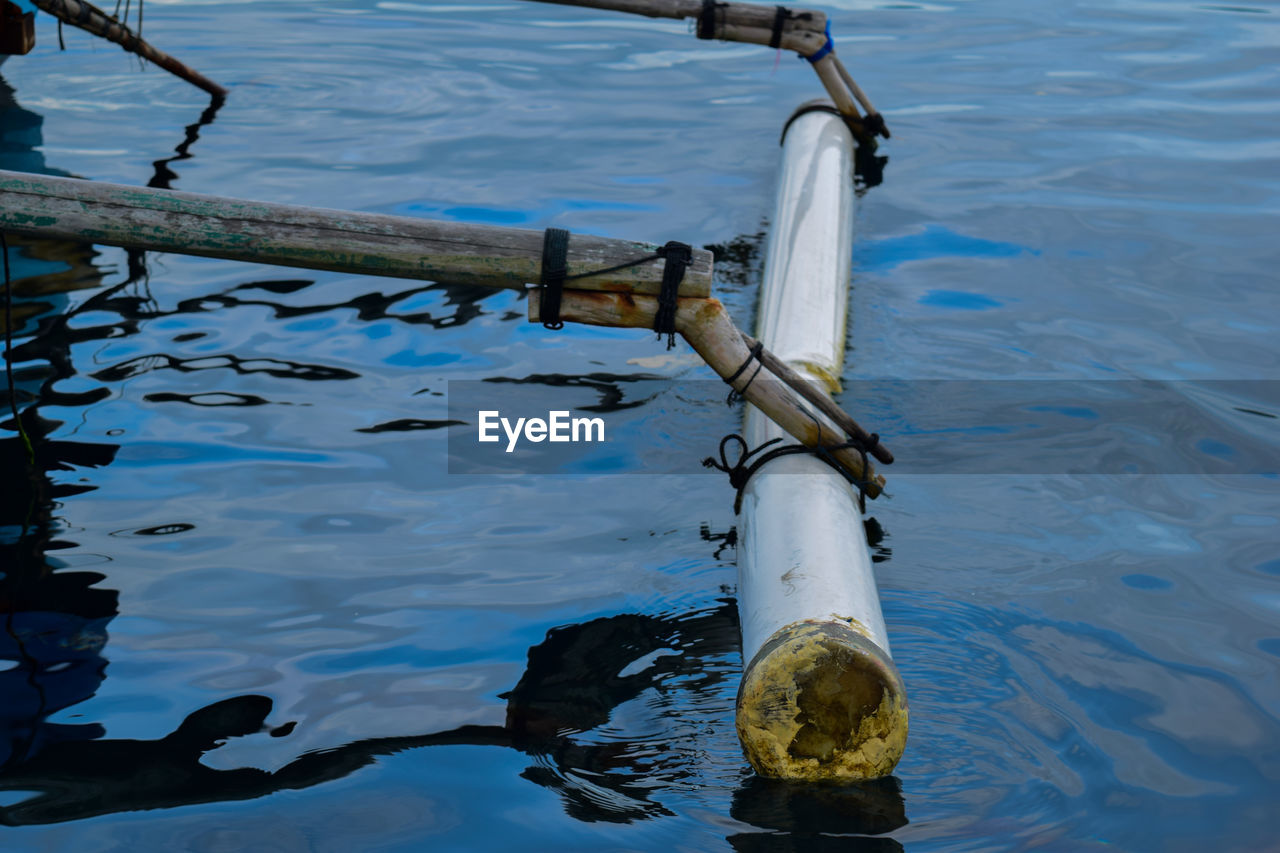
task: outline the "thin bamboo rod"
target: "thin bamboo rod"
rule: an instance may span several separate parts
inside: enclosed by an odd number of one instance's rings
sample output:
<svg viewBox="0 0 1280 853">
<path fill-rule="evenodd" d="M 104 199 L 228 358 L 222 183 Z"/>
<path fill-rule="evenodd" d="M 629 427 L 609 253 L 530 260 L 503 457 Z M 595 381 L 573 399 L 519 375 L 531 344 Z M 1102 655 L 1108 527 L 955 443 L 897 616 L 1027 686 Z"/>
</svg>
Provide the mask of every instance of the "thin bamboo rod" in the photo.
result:
<svg viewBox="0 0 1280 853">
<path fill-rule="evenodd" d="M 838 111 L 845 117 L 855 122 L 862 123 L 862 118 L 851 94 L 845 86 L 836 66 L 836 60 L 833 52 L 826 55 L 813 65 L 814 71 L 833 101 Z"/>
<path fill-rule="evenodd" d="M 843 431 L 824 415 L 813 411 L 799 394 L 784 382 L 770 376 L 753 377 L 753 370 L 743 371 L 731 384 L 732 388 L 805 446 L 828 448 L 831 456 L 858 481 L 864 484 L 867 496 L 874 498 L 882 493 L 885 481 L 868 461 L 865 470 L 861 454 L 850 448 L 835 449 L 845 442 Z M 719 376 L 728 380 L 753 355 L 743 337 L 718 299 L 681 298 L 676 313 L 676 329 Z M 596 293 L 566 290 L 561 295 L 560 319 L 594 325 L 620 327 L 652 327 L 658 306 L 657 298 L 636 294 Z M 541 292 L 530 291 L 529 317 L 532 322 L 541 322 Z"/>
<path fill-rule="evenodd" d="M 133 32 L 126 26 L 84 0 L 30 0 L 35 6 L 63 22 L 84 30 L 119 45 L 125 50 L 136 54 L 220 99 L 227 95 L 226 89 L 168 54 L 159 50 Z"/>
<path fill-rule="evenodd" d="M 834 64 L 841 78 L 854 98 L 868 114 L 877 114 L 876 110 L 860 87 L 853 78 L 839 57 L 833 57 Z"/>
<path fill-rule="evenodd" d="M 324 270 L 520 290 L 540 280 L 543 231 L 467 224 L 279 204 L 5 171 L 0 171 L 0 230 L 32 236 Z M 567 273 L 572 276 L 654 255 L 655 245 L 574 233 L 568 242 Z M 573 280 L 573 288 L 659 294 L 665 261 L 648 260 L 638 265 Z M 712 254 L 696 248 L 679 289 L 682 296 L 706 297 L 712 287 Z"/>
</svg>

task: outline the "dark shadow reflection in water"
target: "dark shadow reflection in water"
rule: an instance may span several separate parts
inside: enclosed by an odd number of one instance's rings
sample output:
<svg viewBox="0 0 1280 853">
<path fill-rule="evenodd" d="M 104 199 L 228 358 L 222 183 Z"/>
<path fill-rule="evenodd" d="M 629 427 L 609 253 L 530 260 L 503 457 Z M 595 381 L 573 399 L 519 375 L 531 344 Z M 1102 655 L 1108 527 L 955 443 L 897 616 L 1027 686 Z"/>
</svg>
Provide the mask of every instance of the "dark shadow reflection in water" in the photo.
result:
<svg viewBox="0 0 1280 853">
<path fill-rule="evenodd" d="M 274 737 L 291 733 L 292 722 L 273 729 L 265 725 L 273 703 L 263 695 L 243 695 L 215 703 L 190 714 L 173 732 L 157 740 L 109 739 L 49 742 L 13 758 L 0 772 L 0 791 L 36 792 L 34 796 L 0 810 L 0 824 L 15 825 L 55 823 L 117 812 L 256 798 L 284 790 L 306 788 L 341 778 L 387 755 L 430 746 L 467 745 L 511 748 L 535 759 L 521 776 L 560 794 L 566 814 L 580 821 L 624 823 L 674 814 L 656 798 L 663 789 L 654 779 L 689 776 L 685 758 L 665 744 L 617 739 L 601 743 L 581 737 L 608 723 L 614 709 L 650 690 L 665 691 L 676 676 L 682 690 L 709 691 L 728 675 L 724 668 L 707 665 L 710 658 L 736 652 L 739 630 L 735 602 L 723 599 L 713 610 L 673 617 L 623 614 L 554 629 L 528 653 L 528 665 L 517 685 L 505 695 L 508 711 L 503 725 L 469 725 L 430 734 L 367 739 L 302 755 L 274 772 L 254 768 L 212 769 L 199 759 L 229 738 L 267 731 Z M 885 833 L 906 824 L 899 786 L 893 778 L 854 787 L 794 786 L 752 778 L 733 795 L 731 816 L 761 829 L 761 833 L 739 832 L 728 839 L 736 850 L 829 849 L 812 843 L 862 844 L 851 849 L 884 851 L 901 849 L 892 839 L 826 838 L 826 834 L 859 835 Z M 639 672 L 629 672 L 631 662 L 665 650 L 678 650 L 678 654 L 658 654 Z"/>
<path fill-rule="evenodd" d="M 222 97 L 216 96 L 211 100 L 209 105 L 201 114 L 197 121 L 185 127 L 183 140 L 174 149 L 174 154 L 153 162 L 154 173 L 146 186 L 154 188 L 172 189 L 172 182 L 180 176 L 170 168 L 171 164 L 192 158 L 190 149 L 199 138 L 200 131 L 213 122 L 224 101 Z"/>
<path fill-rule="evenodd" d="M 117 592 L 95 586 L 105 576 L 89 571 L 56 571 L 45 554 L 75 545 L 55 538 L 58 524 L 53 512 L 58 500 L 95 487 L 82 484 L 54 484 L 48 473 L 110 464 L 119 448 L 115 445 L 46 440 L 41 430 L 51 423 L 24 417 L 35 452 L 35 467 L 29 466 L 25 447 L 17 437 L 0 440 L 0 470 L 6 472 L 4 489 L 0 491 L 0 675 L 0 775 L 51 748 L 72 747 L 102 736 L 104 729 L 96 723 L 72 724 L 48 722 L 50 716 L 93 696 L 105 677 L 106 661 L 102 653 L 107 640 L 106 626 L 117 613 Z"/>
<path fill-rule="evenodd" d="M 900 782 L 893 776 L 855 785 L 835 786 L 790 783 L 752 777 L 734 793 L 730 814 L 734 819 L 770 831 L 733 834 L 728 839 L 734 850 L 749 853 L 757 851 L 858 851 L 862 853 L 889 853 L 903 849 L 900 843 L 889 837 L 875 837 L 902 827 L 907 823 Z"/>
<path fill-rule="evenodd" d="M 613 709 L 649 690 L 662 690 L 671 676 L 681 676 L 682 689 L 708 690 L 724 677 L 722 670 L 703 665 L 707 657 L 737 648 L 738 627 L 734 602 L 724 601 L 710 611 L 677 617 L 624 614 L 551 630 L 543 642 L 529 650 L 527 670 L 507 694 L 507 713 L 504 725 L 471 725 L 429 734 L 368 739 L 305 754 L 274 772 L 250 768 L 217 770 L 200 763 L 201 756 L 229 738 L 262 732 L 273 702 L 265 696 L 247 695 L 224 700 L 192 713 L 173 732 L 157 740 L 108 739 L 50 742 L 14 755 L 0 771 L 0 791 L 38 792 L 34 796 L 0 810 L 0 824 L 15 825 L 54 823 L 109 813 L 256 798 L 282 790 L 306 788 L 343 777 L 385 755 L 430 746 L 455 745 L 497 746 L 514 749 L 536 760 L 520 775 L 561 795 L 567 814 L 582 821 L 629 822 L 673 813 L 653 798 L 652 775 L 670 775 L 670 750 L 646 741 L 643 750 L 624 740 L 593 744 L 577 737 L 608 722 Z M 682 653 L 658 656 L 640 672 L 625 674 L 628 664 L 647 655 L 674 648 Z M 275 737 L 289 734 L 292 723 L 270 730 Z"/>
</svg>

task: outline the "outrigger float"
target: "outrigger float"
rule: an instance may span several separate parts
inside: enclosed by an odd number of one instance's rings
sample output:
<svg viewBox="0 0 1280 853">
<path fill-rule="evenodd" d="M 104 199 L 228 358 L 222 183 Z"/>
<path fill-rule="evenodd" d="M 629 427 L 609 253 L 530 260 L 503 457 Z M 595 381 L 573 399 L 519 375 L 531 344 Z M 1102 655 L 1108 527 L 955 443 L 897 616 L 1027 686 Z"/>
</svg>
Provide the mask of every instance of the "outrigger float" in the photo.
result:
<svg viewBox="0 0 1280 853">
<path fill-rule="evenodd" d="M 746 756 L 759 774 L 782 779 L 852 781 L 888 775 L 904 751 L 909 717 L 903 683 L 891 659 L 862 519 L 861 499 L 879 497 L 886 483 L 871 461 L 892 462 L 890 451 L 832 401 L 842 371 L 851 258 L 855 148 L 889 131 L 834 56 L 828 27 L 821 13 L 696 0 L 561 0 L 570 4 L 698 20 L 698 35 L 788 47 L 811 59 L 835 104 L 811 103 L 797 110 L 784 130 L 782 167 L 765 264 L 757 338 L 741 332 L 712 293 L 712 253 L 672 241 L 663 246 L 548 229 L 544 232 L 303 207 L 0 170 L 0 232 L 323 270 L 528 291 L 529 319 L 555 329 L 566 323 L 653 329 L 670 340 L 678 333 L 747 405 L 739 463 L 719 462 L 740 492 L 739 591 L 745 668 L 737 705 L 737 728 Z M 71 4 L 75 0 L 32 0 L 41 6 Z"/>
</svg>

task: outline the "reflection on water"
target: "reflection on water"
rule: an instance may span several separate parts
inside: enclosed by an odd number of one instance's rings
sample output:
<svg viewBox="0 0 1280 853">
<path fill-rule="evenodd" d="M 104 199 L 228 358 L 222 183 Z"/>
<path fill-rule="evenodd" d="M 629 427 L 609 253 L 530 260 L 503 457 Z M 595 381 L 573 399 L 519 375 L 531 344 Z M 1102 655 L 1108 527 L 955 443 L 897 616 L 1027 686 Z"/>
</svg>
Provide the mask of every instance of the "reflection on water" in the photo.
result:
<svg viewBox="0 0 1280 853">
<path fill-rule="evenodd" d="M 231 739 L 265 732 L 276 738 L 290 735 L 296 724 L 266 725 L 273 701 L 262 695 L 235 696 L 191 713 L 174 731 L 157 740 L 105 739 L 99 725 L 49 726 L 32 735 L 0 765 L 0 791 L 24 791 L 24 799 L 0 810 L 0 823 L 11 826 L 71 821 L 114 812 L 176 807 L 204 802 L 245 800 L 337 780 L 387 755 L 425 747 L 466 745 L 511 748 L 536 760 L 520 775 L 560 794 L 566 814 L 578 820 L 622 823 L 673 814 L 657 799 L 652 780 L 686 775 L 692 769 L 673 764 L 662 743 L 615 740 L 594 743 L 576 738 L 606 724 L 616 708 L 650 690 L 665 692 L 664 685 L 678 678 L 686 691 L 709 688 L 728 673 L 706 668 L 707 656 L 729 653 L 739 645 L 736 603 L 725 601 L 713 610 L 669 619 L 626 613 L 556 629 L 529 651 L 527 667 L 517 685 L 505 694 L 508 718 L 502 726 L 469 725 L 429 734 L 369 739 L 302 755 L 272 773 L 255 768 L 213 769 L 201 763 L 200 757 Z M 891 779 L 845 788 L 786 785 L 753 779 L 735 793 L 731 814 L 738 820 L 770 831 L 762 834 L 740 833 L 729 838 L 736 850 L 776 849 L 777 832 L 799 833 L 797 842 L 827 834 L 881 834 L 906 824 L 899 784 Z M 25 673 L 41 691 L 40 718 L 89 696 L 102 678 L 101 634 L 95 644 L 80 634 L 45 638 L 46 646 L 79 642 L 95 665 L 84 693 L 59 702 L 46 700 L 44 683 Z M 894 841 L 857 846 L 860 851 L 902 849 Z M 10 725 L 15 745 L 27 721 L 16 716 Z M 635 660 L 646 660 L 642 668 L 631 672 Z"/>
<path fill-rule="evenodd" d="M 25 422 L 37 454 L 34 471 L 28 463 L 26 450 L 19 438 L 0 438 L 0 470 L 6 472 L 5 487 L 0 493 L 0 618 L 4 622 L 0 640 L 0 776 L 50 748 L 75 747 L 104 733 L 100 723 L 52 723 L 47 718 L 93 696 L 105 676 L 107 625 L 117 613 L 116 591 L 98 586 L 105 576 L 87 571 L 53 571 L 45 553 L 75 546 L 72 542 L 54 538 L 60 533 L 53 515 L 55 501 L 92 489 L 91 485 L 52 484 L 47 472 L 96 468 L 110 463 L 118 449 L 115 445 L 45 440 L 40 429 L 56 426 L 28 416 Z"/>
<path fill-rule="evenodd" d="M 194 803 L 250 799 L 339 779 L 383 756 L 428 746 L 467 745 L 512 748 L 537 760 L 521 775 L 561 794 L 566 812 L 579 820 L 625 822 L 672 813 L 652 798 L 651 777 L 679 769 L 665 766 L 660 744 L 582 743 L 573 738 L 605 724 L 616 707 L 676 676 L 718 679 L 723 674 L 703 672 L 706 654 L 722 654 L 738 644 L 736 606 L 727 601 L 714 611 L 670 620 L 627 614 L 559 628 L 531 650 L 525 674 L 508 694 L 507 721 L 503 726 L 469 725 L 438 733 L 369 739 L 303 755 L 271 773 L 250 767 L 218 771 L 199 762 L 202 756 L 230 739 L 267 731 L 272 737 L 287 737 L 296 725 L 266 726 L 273 702 L 260 694 L 236 696 L 195 711 L 170 733 L 156 740 L 104 739 L 101 725 L 39 726 L 44 717 L 92 694 L 103 677 L 101 626 L 114 614 L 114 595 L 104 594 L 99 606 L 111 606 L 110 613 L 93 623 L 98 633 L 45 630 L 39 633 L 11 627 L 24 667 L 10 671 L 27 680 L 40 701 L 33 709 L 20 702 L 9 711 L 12 749 L 0 768 L 0 790 L 37 793 L 0 810 L 0 822 L 11 826 L 76 820 L 113 812 L 177 807 Z M 629 662 L 665 649 L 641 671 L 622 674 Z M 63 593 L 86 578 L 58 574 Z M 39 658 L 42 649 L 66 648 L 57 661 Z M 46 672 L 68 672 L 54 680 Z M 61 606 L 75 606 L 74 596 Z M 89 584 L 102 577 L 88 574 Z"/>
<path fill-rule="evenodd" d="M 154 174 L 147 183 L 147 187 L 167 189 L 172 189 L 172 183 L 181 176 L 172 169 L 171 165 L 192 158 L 191 147 L 198 141 L 201 130 L 213 122 L 224 102 L 221 97 L 214 97 L 196 121 L 186 126 L 183 140 L 175 146 L 173 155 L 153 161 Z"/>
<path fill-rule="evenodd" d="M 749 853 L 757 851 L 810 851 L 843 850 L 861 853 L 893 853 L 904 850 L 899 842 L 891 838 L 866 837 L 883 835 L 907 824 L 900 782 L 893 776 L 849 786 L 799 785 L 754 777 L 733 793 L 731 812 L 735 819 L 767 831 L 735 834 L 727 838 L 734 850 Z"/>
</svg>

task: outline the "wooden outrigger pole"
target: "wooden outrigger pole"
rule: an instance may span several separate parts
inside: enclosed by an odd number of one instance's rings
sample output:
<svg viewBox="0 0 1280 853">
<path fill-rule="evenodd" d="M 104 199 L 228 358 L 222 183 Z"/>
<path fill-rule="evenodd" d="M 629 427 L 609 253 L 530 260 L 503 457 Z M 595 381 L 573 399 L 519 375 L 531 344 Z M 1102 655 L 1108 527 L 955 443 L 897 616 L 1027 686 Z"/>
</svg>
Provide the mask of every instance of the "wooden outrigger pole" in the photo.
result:
<svg viewBox="0 0 1280 853">
<path fill-rule="evenodd" d="M 135 54 L 207 92 L 220 101 L 228 94 L 226 89 L 168 54 L 154 47 L 119 21 L 85 0 L 29 0 L 33 5 L 64 23 L 81 29 L 119 45 L 125 50 Z"/>
<path fill-rule="evenodd" d="M 889 139 L 890 133 L 882 117 L 836 54 L 828 20 L 823 12 L 812 10 L 795 10 L 782 6 L 767 6 L 738 2 L 715 2 L 711 0 L 537 0 L 542 2 L 630 13 L 644 16 L 695 20 L 697 38 L 757 44 L 793 51 L 808 60 L 838 110 L 863 142 L 870 142 L 877 135 Z"/>
<path fill-rule="evenodd" d="M 544 279 L 546 234 L 537 231 L 278 204 L 0 170 L 0 231 L 31 236 L 332 271 L 522 290 Z M 858 425 L 831 403 L 815 407 L 805 381 L 739 332 L 719 300 L 710 297 L 713 258 L 706 250 L 690 249 L 677 293 L 666 294 L 667 264 L 660 247 L 638 242 L 576 234 L 568 240 L 560 276 L 558 320 L 608 326 L 656 328 L 663 308 L 670 307 L 671 331 L 681 334 L 717 374 L 807 448 L 821 448 L 876 498 L 885 483 L 856 447 Z M 545 321 L 545 287 L 530 291 L 529 310 L 533 321 Z M 882 446 L 872 455 L 888 455 Z"/>
</svg>

